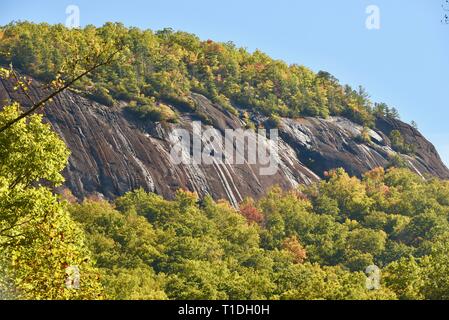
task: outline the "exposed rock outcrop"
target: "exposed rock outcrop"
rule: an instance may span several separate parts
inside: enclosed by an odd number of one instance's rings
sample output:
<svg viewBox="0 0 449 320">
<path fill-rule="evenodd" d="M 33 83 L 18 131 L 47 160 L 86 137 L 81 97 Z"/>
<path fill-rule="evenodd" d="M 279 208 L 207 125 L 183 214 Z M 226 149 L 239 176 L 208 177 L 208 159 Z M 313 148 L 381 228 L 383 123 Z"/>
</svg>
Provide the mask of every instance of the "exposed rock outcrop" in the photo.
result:
<svg viewBox="0 0 449 320">
<path fill-rule="evenodd" d="M 389 119 L 377 119 L 377 130 L 369 132 L 372 143 L 363 143 L 358 140 L 363 128 L 344 118 L 332 117 L 325 119 L 312 118 L 292 119 L 282 119 L 279 130 L 279 170 L 272 176 L 260 175 L 260 165 L 242 164 L 237 165 L 214 163 L 210 165 L 198 164 L 188 164 L 174 165 L 170 158 L 171 142 L 170 133 L 174 129 L 186 129 L 192 132 L 193 121 L 198 120 L 196 114 L 182 113 L 177 124 L 154 123 L 141 120 L 121 107 L 106 107 L 67 90 L 45 107 L 45 116 L 70 149 L 71 153 L 69 164 L 64 173 L 67 187 L 79 198 L 98 193 L 111 198 L 140 187 L 171 198 L 177 189 L 184 188 L 197 192 L 202 196 L 209 194 L 216 199 L 227 199 L 235 206 L 247 196 L 259 197 L 271 186 L 276 184 L 286 189 L 319 180 L 325 171 L 338 167 L 344 167 L 350 174 L 359 175 L 375 167 L 388 165 L 393 152 L 388 136 L 392 130 L 400 130 L 406 142 L 415 145 L 416 154 L 402 157 L 411 168 L 422 175 L 430 174 L 442 178 L 449 178 L 449 172 L 440 159 L 434 147 L 416 130 L 401 121 Z M 191 94 L 197 105 L 212 121 L 215 128 L 222 134 L 228 129 L 243 129 L 244 124 L 239 118 L 200 95 Z M 3 80 L 0 84 L 0 101 L 3 106 L 11 99 L 17 100 L 26 106 L 28 101 L 12 89 L 12 84 Z M 40 95 L 40 89 L 33 87 L 30 92 L 36 97 Z"/>
</svg>

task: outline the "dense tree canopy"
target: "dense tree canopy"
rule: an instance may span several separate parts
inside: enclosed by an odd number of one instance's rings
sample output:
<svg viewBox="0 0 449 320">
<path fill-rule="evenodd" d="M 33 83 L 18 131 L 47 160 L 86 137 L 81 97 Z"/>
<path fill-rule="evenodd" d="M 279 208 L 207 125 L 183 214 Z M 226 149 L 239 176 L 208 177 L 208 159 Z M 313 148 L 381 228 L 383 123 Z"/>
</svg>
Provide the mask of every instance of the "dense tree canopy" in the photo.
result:
<svg viewBox="0 0 449 320">
<path fill-rule="evenodd" d="M 11 63 L 40 79 L 53 80 L 56 76 L 76 69 L 76 60 L 65 61 L 67 57 L 82 57 L 93 48 L 100 48 L 112 42 L 121 42 L 127 49 L 122 52 L 122 59 L 90 75 L 77 84 L 76 88 L 107 106 L 118 100 L 126 101 L 134 109 L 157 119 L 175 119 L 163 104 L 171 104 L 182 110 L 196 108 L 190 96 L 191 91 L 201 93 L 235 113 L 235 107 L 260 111 L 267 115 L 275 114 L 288 117 L 341 115 L 371 127 L 375 114 L 390 115 L 390 110 L 384 103 L 373 111 L 373 105 L 363 87 L 355 90 L 348 86 L 341 85 L 336 78 L 326 72 L 315 73 L 306 67 L 294 64 L 290 65 L 278 60 L 274 60 L 259 50 L 251 53 L 230 43 L 220 43 L 209 40 L 202 41 L 194 35 L 167 29 L 156 32 L 134 28 L 127 28 L 120 24 L 109 23 L 99 28 L 92 26 L 70 30 L 61 25 L 35 24 L 23 22 L 10 24 L 1 28 L 0 63 Z M 163 115 L 156 115 L 159 109 Z"/>
<path fill-rule="evenodd" d="M 289 192 L 274 188 L 258 202 L 247 198 L 238 211 L 224 202 L 215 202 L 209 198 L 201 200 L 191 193 L 180 190 L 175 200 L 168 201 L 154 194 L 148 194 L 141 190 L 129 193 L 110 204 L 104 201 L 89 200 L 71 207 L 72 216 L 82 224 L 87 233 L 91 249 L 104 275 L 103 284 L 115 298 L 139 298 L 150 297 L 176 299 L 446 299 L 449 286 L 445 275 L 449 267 L 447 238 L 449 234 L 448 215 L 449 183 L 435 179 L 425 180 L 405 169 L 376 169 L 367 173 L 362 180 L 348 176 L 342 169 L 330 172 L 327 180 Z M 379 290 L 367 290 L 365 269 L 374 265 L 379 267 L 381 274 Z"/>
</svg>

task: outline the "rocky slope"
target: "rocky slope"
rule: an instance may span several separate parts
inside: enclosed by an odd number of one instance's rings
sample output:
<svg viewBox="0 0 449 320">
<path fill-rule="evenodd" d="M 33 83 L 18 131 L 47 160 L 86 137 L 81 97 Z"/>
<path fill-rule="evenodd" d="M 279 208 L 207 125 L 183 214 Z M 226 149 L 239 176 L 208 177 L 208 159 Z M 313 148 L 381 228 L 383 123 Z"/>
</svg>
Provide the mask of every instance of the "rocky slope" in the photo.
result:
<svg viewBox="0 0 449 320">
<path fill-rule="evenodd" d="M 279 128 L 279 169 L 273 177 L 260 175 L 260 166 L 246 163 L 239 165 L 214 163 L 210 165 L 196 164 L 174 165 L 170 158 L 171 143 L 170 134 L 173 129 L 182 128 L 192 131 L 193 122 L 198 119 L 195 114 L 183 113 L 178 124 L 153 123 L 141 120 L 121 107 L 106 107 L 74 93 L 66 91 L 45 108 L 45 116 L 72 152 L 65 174 L 67 186 L 79 199 L 96 193 L 111 198 L 140 187 L 171 198 L 177 189 L 183 188 L 198 192 L 202 196 L 210 193 L 215 199 L 227 199 L 235 206 L 247 196 L 259 197 L 271 186 L 277 184 L 284 188 L 289 188 L 319 180 L 327 170 L 341 166 L 355 176 L 373 168 L 388 165 L 394 152 L 388 137 L 392 130 L 399 130 L 407 143 L 414 144 L 416 152 L 413 156 L 401 155 L 408 166 L 421 175 L 430 175 L 449 179 L 449 171 L 444 165 L 434 147 L 415 129 L 401 121 L 390 119 L 378 119 L 376 131 L 369 131 L 372 143 L 361 143 L 358 138 L 363 128 L 344 118 L 332 117 L 325 119 L 312 118 L 292 119 L 282 119 Z M 214 126 L 223 134 L 226 129 L 243 129 L 242 120 L 200 95 L 192 94 L 198 108 L 212 120 Z M 12 99 L 21 101 L 23 105 L 27 104 L 26 98 L 14 91 L 11 83 L 3 80 L 0 84 L 0 101 L 3 106 Z M 40 89 L 33 87 L 30 92 L 36 96 L 41 95 Z M 264 121 L 256 116 L 255 121 Z"/>
</svg>

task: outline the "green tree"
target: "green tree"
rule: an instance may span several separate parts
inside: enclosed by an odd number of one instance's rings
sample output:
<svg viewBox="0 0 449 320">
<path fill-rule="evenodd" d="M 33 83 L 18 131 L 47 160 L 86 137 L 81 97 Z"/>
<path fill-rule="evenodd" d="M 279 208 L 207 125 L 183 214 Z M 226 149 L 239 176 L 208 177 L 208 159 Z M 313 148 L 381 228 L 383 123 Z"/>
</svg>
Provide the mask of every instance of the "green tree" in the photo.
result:
<svg viewBox="0 0 449 320">
<path fill-rule="evenodd" d="M 374 118 L 370 99 L 364 89 L 354 90 L 348 86 L 342 86 L 335 77 L 323 71 L 316 74 L 303 66 L 291 65 L 275 60 L 258 50 L 251 53 L 230 43 L 220 43 L 210 40 L 202 41 L 195 35 L 166 29 L 156 32 L 125 27 L 119 23 L 107 23 L 99 28 L 88 26 L 82 29 L 70 30 L 60 25 L 36 24 L 20 21 L 2 27 L 2 40 L 0 44 L 0 63 L 11 63 L 44 81 L 53 80 L 61 70 L 79 68 L 78 60 L 89 52 L 101 52 L 103 48 L 122 42 L 127 49 L 119 53 L 123 60 L 110 63 L 108 67 L 88 75 L 75 85 L 76 89 L 109 106 L 119 100 L 136 103 L 137 107 L 148 106 L 148 99 L 155 98 L 160 105 L 168 104 L 181 110 L 197 111 L 190 93 L 195 92 L 204 95 L 233 114 L 238 114 L 234 106 L 265 114 L 274 119 L 278 116 L 316 116 L 325 118 L 331 115 L 342 115 L 366 126 L 374 126 Z M 74 61 L 67 61 L 67 57 L 75 57 Z M 135 108 L 145 113 L 145 109 Z"/>
<path fill-rule="evenodd" d="M 68 151 L 63 143 L 51 129 L 50 125 L 42 123 L 42 115 L 33 115 L 26 120 L 22 119 L 0 134 L 0 238 L 2 278 L 0 289 L 8 298 L 31 299 L 68 299 L 101 298 L 101 288 L 97 280 L 98 274 L 94 268 L 81 231 L 70 217 L 64 206 L 48 187 L 42 186 L 43 181 L 57 186 L 64 181 L 60 172 L 67 163 Z M 78 268 L 80 272 L 81 290 L 70 289 L 66 285 L 67 278 L 66 269 L 71 266 Z M 18 117 L 20 113 L 18 104 L 4 107 L 0 114 L 0 126 Z"/>
<path fill-rule="evenodd" d="M 82 225 L 85 232 L 88 245 L 96 261 L 96 265 L 101 273 L 101 280 L 108 298 L 115 299 L 147 300 L 152 299 L 166 299 L 167 297 L 164 291 L 164 275 L 158 276 L 152 267 L 157 260 L 162 258 L 158 244 L 157 233 L 145 218 L 136 214 L 133 210 L 127 211 L 122 213 L 114 209 L 112 205 L 104 201 L 95 202 L 86 200 L 83 204 L 75 204 L 70 207 L 70 212 L 73 218 Z"/>
</svg>

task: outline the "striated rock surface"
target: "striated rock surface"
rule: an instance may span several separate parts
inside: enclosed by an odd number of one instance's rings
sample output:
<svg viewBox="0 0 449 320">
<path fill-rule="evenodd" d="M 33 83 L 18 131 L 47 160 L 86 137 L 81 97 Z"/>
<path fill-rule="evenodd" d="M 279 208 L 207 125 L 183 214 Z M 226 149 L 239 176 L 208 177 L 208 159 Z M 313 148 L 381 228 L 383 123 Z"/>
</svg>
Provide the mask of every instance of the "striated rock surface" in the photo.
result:
<svg viewBox="0 0 449 320">
<path fill-rule="evenodd" d="M 69 164 L 65 171 L 66 185 L 79 199 L 96 193 L 112 198 L 139 187 L 171 198 L 177 189 L 182 188 L 197 192 L 201 196 L 208 194 L 217 199 L 226 199 L 236 206 L 247 196 L 260 197 L 271 185 L 278 185 L 286 189 L 319 180 L 328 169 L 343 167 L 351 174 L 359 176 L 372 168 L 389 165 L 393 152 L 388 136 L 392 130 L 399 130 L 407 143 L 415 145 L 416 152 L 413 156 L 401 155 L 409 167 L 421 175 L 430 175 L 449 179 L 449 171 L 442 162 L 434 147 L 416 129 L 398 120 L 378 118 L 376 131 L 370 130 L 371 143 L 361 143 L 358 138 L 363 128 L 344 118 L 332 117 L 325 119 L 312 118 L 292 119 L 282 119 L 279 130 L 279 169 L 275 175 L 269 176 L 260 175 L 260 165 L 219 163 L 174 165 L 169 157 L 172 144 L 170 133 L 175 129 L 186 129 L 191 132 L 195 121 L 199 120 L 195 114 L 182 113 L 178 124 L 154 123 L 141 120 L 122 107 L 107 107 L 68 91 L 58 96 L 44 111 L 46 118 L 71 150 Z M 213 126 L 222 136 L 226 129 L 243 129 L 244 125 L 240 119 L 201 95 L 191 94 L 198 108 L 212 120 Z M 27 99 L 13 90 L 11 83 L 0 81 L 0 104 L 4 105 L 13 99 L 27 105 Z M 36 98 L 42 94 L 36 86 L 30 90 Z M 202 126 L 204 131 L 212 126 Z"/>
</svg>

